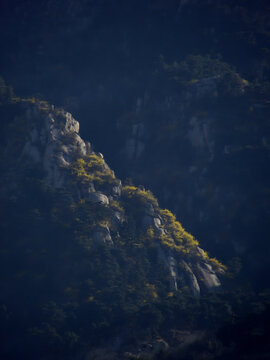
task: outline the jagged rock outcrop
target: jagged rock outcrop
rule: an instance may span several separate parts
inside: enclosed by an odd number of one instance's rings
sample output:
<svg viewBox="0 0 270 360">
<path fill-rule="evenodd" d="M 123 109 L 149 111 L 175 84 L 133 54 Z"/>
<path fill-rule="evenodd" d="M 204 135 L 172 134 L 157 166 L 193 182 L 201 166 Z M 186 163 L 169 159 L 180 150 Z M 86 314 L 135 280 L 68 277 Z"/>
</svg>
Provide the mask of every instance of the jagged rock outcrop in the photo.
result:
<svg viewBox="0 0 270 360">
<path fill-rule="evenodd" d="M 27 141 L 24 147 L 22 155 L 30 158 L 37 163 L 41 163 L 46 175 L 46 182 L 56 188 L 64 187 L 66 180 L 66 169 L 70 166 L 71 162 L 79 156 L 83 156 L 91 154 L 91 147 L 90 143 L 84 142 L 79 135 L 79 122 L 74 119 L 71 114 L 61 109 L 56 110 L 52 107 L 47 106 L 45 116 L 40 110 L 40 105 L 38 102 L 36 106 L 28 108 L 27 113 L 28 125 L 29 133 Z"/>
<path fill-rule="evenodd" d="M 123 224 L 129 227 L 131 222 L 135 221 L 137 238 L 148 236 L 158 249 L 160 261 L 166 266 L 170 279 L 169 289 L 175 291 L 186 285 L 194 296 L 199 296 L 201 290 L 216 291 L 221 285 L 216 272 L 222 273 L 222 266 L 216 263 L 212 263 L 203 250 L 199 248 L 194 238 L 183 229 L 181 225 L 168 210 L 161 210 L 152 194 L 143 187 L 127 186 L 123 188 L 121 181 L 115 177 L 114 173 L 106 163 L 102 154 L 93 151 L 89 142 L 85 142 L 79 135 L 79 123 L 70 114 L 62 109 L 56 109 L 46 103 L 37 103 L 27 107 L 27 127 L 25 143 L 20 157 L 21 161 L 39 165 L 44 173 L 44 180 L 47 185 L 57 189 L 61 188 L 70 191 L 75 201 L 84 201 L 96 207 L 93 214 L 94 218 L 89 224 L 90 235 L 95 245 L 114 246 L 114 240 L 121 238 Z M 143 129 L 139 126 L 133 129 L 136 136 L 140 136 Z M 95 218 L 96 210 L 99 215 Z"/>
<path fill-rule="evenodd" d="M 203 262 L 199 264 L 197 264 L 198 275 L 201 279 L 201 281 L 206 288 L 211 291 L 216 290 L 221 286 L 220 280 L 218 278 L 216 274 L 213 270 L 212 266 L 208 263 L 207 262 Z"/>
<path fill-rule="evenodd" d="M 191 290 L 194 296 L 199 296 L 200 294 L 200 289 L 197 278 L 196 277 L 189 266 L 188 265 L 183 259 L 181 262 L 184 270 L 184 276 L 187 284 Z"/>
</svg>

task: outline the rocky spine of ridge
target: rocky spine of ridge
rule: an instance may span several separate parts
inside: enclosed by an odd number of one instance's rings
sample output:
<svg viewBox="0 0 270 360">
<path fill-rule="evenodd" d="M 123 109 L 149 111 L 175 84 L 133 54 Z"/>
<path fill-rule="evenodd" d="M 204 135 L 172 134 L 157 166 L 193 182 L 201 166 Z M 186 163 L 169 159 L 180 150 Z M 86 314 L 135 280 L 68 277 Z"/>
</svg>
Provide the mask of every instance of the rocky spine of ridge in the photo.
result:
<svg viewBox="0 0 270 360">
<path fill-rule="evenodd" d="M 75 201 L 86 201 L 107 209 L 110 213 L 112 220 L 110 224 L 106 223 L 94 226 L 90 235 L 94 242 L 114 246 L 115 238 L 121 237 L 122 226 L 129 221 L 129 217 L 134 215 L 124 206 L 120 207 L 115 204 L 135 201 L 139 201 L 136 215 L 139 220 L 136 224 L 138 229 L 142 229 L 154 240 L 158 248 L 159 256 L 165 265 L 170 275 L 170 285 L 171 291 L 176 291 L 186 285 L 196 297 L 203 291 L 216 291 L 220 289 L 221 284 L 217 274 L 225 272 L 222 267 L 216 260 L 210 258 L 198 245 L 197 241 L 183 229 L 168 210 L 161 210 L 152 194 L 141 187 L 127 186 L 123 187 L 121 182 L 106 163 L 101 153 L 94 152 L 90 143 L 83 140 L 79 134 L 79 122 L 74 119 L 71 114 L 61 109 L 55 108 L 45 102 L 38 102 L 26 107 L 27 131 L 26 139 L 20 159 L 21 162 L 27 161 L 33 164 L 37 164 L 44 172 L 44 180 L 46 184 L 55 188 L 64 188 L 71 192 Z"/>
</svg>

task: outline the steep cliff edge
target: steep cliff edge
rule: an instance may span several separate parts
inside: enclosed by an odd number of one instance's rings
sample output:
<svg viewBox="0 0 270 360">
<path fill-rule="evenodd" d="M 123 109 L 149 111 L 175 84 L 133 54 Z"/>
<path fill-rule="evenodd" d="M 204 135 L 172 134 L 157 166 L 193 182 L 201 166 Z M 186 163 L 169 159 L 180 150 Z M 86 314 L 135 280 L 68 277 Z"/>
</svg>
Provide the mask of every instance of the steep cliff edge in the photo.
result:
<svg viewBox="0 0 270 360">
<path fill-rule="evenodd" d="M 110 329 L 117 324 L 119 333 L 130 316 L 137 321 L 130 327 L 134 328 L 158 326 L 164 314 L 160 307 L 165 302 L 173 308 L 190 297 L 195 300 L 202 293 L 215 292 L 221 289 L 220 277 L 224 272 L 224 267 L 215 259 L 211 259 L 198 245 L 197 240 L 183 228 L 171 212 L 160 208 L 157 200 L 150 191 L 141 186 L 123 185 L 105 161 L 102 154 L 94 152 L 90 143 L 83 140 L 79 134 L 79 123 L 66 111 L 56 108 L 43 101 L 18 100 L 1 107 L 3 121 L 2 125 L 1 172 L 2 225 L 1 258 L 4 274 L 0 281 L 2 290 L 1 301 L 5 314 L 10 312 L 15 320 L 21 319 L 28 343 L 33 337 L 39 341 L 51 341 L 53 349 L 61 343 L 78 343 L 90 335 L 95 339 L 103 338 L 108 330 L 111 337 Z M 59 320 L 52 320 L 59 310 L 62 314 Z M 70 305 L 76 319 L 70 320 Z M 21 303 L 16 310 L 16 297 Z M 86 315 L 89 319 L 89 324 L 83 322 Z M 3 347 L 10 351 L 8 343 Z M 127 315 L 123 319 L 120 312 Z M 26 307 L 24 313 L 20 306 Z M 138 315 L 139 310 L 144 315 Z"/>
<path fill-rule="evenodd" d="M 56 109 L 45 102 L 37 101 L 34 105 L 25 105 L 25 112 L 22 116 L 26 124 L 24 144 L 18 158 L 20 164 L 37 165 L 42 169 L 45 177 L 41 179 L 47 185 L 55 189 L 63 188 L 69 191 L 75 204 L 82 202 L 96 205 L 102 209 L 106 209 L 109 215 L 100 220 L 100 225 L 97 221 L 87 224 L 93 229 L 89 236 L 93 241 L 117 245 L 117 240 L 113 241 L 114 237 L 125 239 L 121 234 L 121 227 L 124 222 L 129 227 L 129 219 L 136 222 L 135 234 L 139 237 L 144 236 L 152 240 L 159 250 L 160 258 L 167 265 L 171 278 L 171 290 L 178 290 L 177 279 L 182 273 L 182 278 L 179 286 L 188 286 L 194 294 L 199 295 L 201 287 L 210 291 L 220 287 L 220 282 L 217 276 L 218 273 L 223 273 L 223 267 L 217 261 L 208 258 L 206 252 L 199 248 L 198 243 L 193 236 L 186 232 L 170 211 L 160 209 L 157 201 L 150 191 L 146 190 L 142 187 L 124 186 L 104 160 L 102 154 L 93 151 L 90 143 L 83 140 L 79 134 L 79 122 L 74 119 L 71 114 L 61 109 Z"/>
</svg>

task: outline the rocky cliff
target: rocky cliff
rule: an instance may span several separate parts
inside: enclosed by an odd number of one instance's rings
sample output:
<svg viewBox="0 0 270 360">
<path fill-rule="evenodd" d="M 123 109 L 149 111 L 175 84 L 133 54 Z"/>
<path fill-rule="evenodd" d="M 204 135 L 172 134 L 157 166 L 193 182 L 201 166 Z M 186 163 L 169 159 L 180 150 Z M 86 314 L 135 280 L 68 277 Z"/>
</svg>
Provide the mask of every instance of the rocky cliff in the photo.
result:
<svg viewBox="0 0 270 360">
<path fill-rule="evenodd" d="M 265 290 L 269 285 L 269 239 L 270 200 L 269 143 L 270 56 L 269 7 L 266 1 L 220 0 L 141 0 L 133 1 L 117 0 L 45 0 L 41 2 L 23 1 L 0 2 L 0 130 L 0 235 L 0 335 L 0 358 L 7 359 L 114 359 L 151 357 L 151 351 L 181 345 L 180 354 L 168 353 L 168 358 L 239 358 L 267 356 L 270 344 L 268 327 L 269 303 Z M 233 323 L 225 332 L 226 349 L 220 348 L 212 337 L 216 327 L 229 318 Z M 237 279 L 222 278 L 222 266 L 200 249 L 204 248 L 229 265 L 229 274 L 238 273 Z M 77 122 L 64 111 L 34 98 L 45 99 L 64 108 L 80 121 L 80 135 Z M 234 319 L 253 310 L 256 314 L 238 326 Z M 117 174 L 118 179 L 100 154 L 82 138 L 91 139 Z M 11 87 L 6 85 L 1 75 L 24 97 L 35 96 L 29 100 L 16 98 Z M 198 343 L 186 352 L 183 342 L 197 337 Z M 200 239 L 201 248 L 193 237 L 185 231 L 176 218 L 180 219 L 191 233 Z M 202 348 L 200 329 L 212 329 L 204 335 L 205 352 Z M 250 287 L 262 292 L 258 297 L 250 295 Z M 233 294 L 224 293 L 228 287 L 234 289 Z M 157 195 L 158 200 L 145 187 Z"/>
<path fill-rule="evenodd" d="M 56 109 L 45 102 L 36 102 L 35 104 L 26 106 L 24 117 L 26 122 L 25 143 L 18 157 L 21 163 L 28 162 L 31 166 L 38 165 L 44 173 L 43 181 L 48 185 L 56 189 L 63 188 L 70 192 L 75 202 L 86 202 L 97 205 L 100 209 L 106 209 L 108 214 L 97 223 L 88 224 L 91 229 L 89 236 L 96 243 L 105 243 L 109 246 L 117 246 L 119 239 L 126 240 L 122 234 L 122 226 L 124 222 L 129 228 L 129 221 L 136 221 L 136 227 L 135 232 L 138 237 L 144 235 L 154 241 L 154 245 L 158 248 L 160 260 L 164 262 L 170 277 L 170 290 L 177 291 L 180 287 L 188 286 L 194 295 L 199 296 L 201 289 L 215 291 L 221 286 L 217 273 L 223 273 L 223 268 L 218 262 L 209 258 L 206 252 L 201 249 L 194 237 L 185 231 L 181 225 L 169 211 L 160 209 L 157 201 L 151 193 L 143 187 L 136 187 L 127 185 L 123 187 L 121 182 L 107 164 L 104 159 L 102 154 L 94 152 L 90 143 L 83 140 L 79 134 L 79 123 L 67 112 L 62 109 Z"/>
<path fill-rule="evenodd" d="M 163 207 L 171 209 L 200 240 L 201 244 L 226 262 L 236 255 L 244 265 L 243 278 L 252 278 L 254 284 L 264 287 L 266 280 L 264 275 L 269 271 L 267 254 L 269 250 L 265 242 L 269 235 L 269 170 L 269 128 L 267 121 L 269 114 L 269 31 L 268 6 L 264 0 L 256 1 L 229 0 L 225 5 L 222 1 L 170 1 L 165 4 L 158 0 L 130 2 L 122 1 L 72 1 L 55 3 L 47 0 L 41 7 L 26 0 L 19 4 L 4 4 L 1 8 L 1 34 L 8 33 L 1 40 L 3 55 L 0 60 L 3 75 L 23 94 L 39 93 L 73 113 L 81 121 L 81 131 L 84 137 L 93 134 L 96 146 L 102 150 L 106 158 L 122 179 L 132 176 L 135 182 L 144 184 L 154 191 Z M 94 120 L 89 122 L 89 109 Z"/>
<path fill-rule="evenodd" d="M 2 236 L 0 253 L 3 275 L 0 281 L 2 292 L 0 300 L 2 325 L 7 337 L 1 349 L 4 355 L 12 354 L 16 357 L 16 351 L 37 354 L 43 341 L 49 344 L 46 353 L 55 352 L 58 347 L 63 352 L 66 344 L 75 351 L 79 347 L 88 348 L 105 340 L 108 332 L 110 345 L 120 347 L 129 340 L 123 333 L 123 327 L 128 326 L 136 338 L 143 327 L 141 335 L 146 336 L 169 323 L 174 327 L 181 317 L 182 327 L 189 326 L 190 316 L 199 324 L 203 315 L 195 316 L 201 295 L 220 293 L 222 288 L 220 278 L 224 273 L 224 266 L 200 248 L 197 240 L 186 231 L 169 210 L 160 208 L 157 200 L 150 191 L 130 183 L 123 185 L 105 161 L 102 154 L 94 151 L 90 143 L 82 139 L 79 133 L 79 123 L 69 113 L 46 102 L 33 99 L 19 99 L 14 97 L 0 106 L 2 120 L 1 143 L 1 230 Z M 18 334 L 14 335 L 12 321 L 21 323 Z M 33 342 L 37 343 L 37 348 L 32 349 Z M 19 340 L 23 332 L 23 344 Z M 18 347 L 13 348 L 14 341 Z"/>
</svg>

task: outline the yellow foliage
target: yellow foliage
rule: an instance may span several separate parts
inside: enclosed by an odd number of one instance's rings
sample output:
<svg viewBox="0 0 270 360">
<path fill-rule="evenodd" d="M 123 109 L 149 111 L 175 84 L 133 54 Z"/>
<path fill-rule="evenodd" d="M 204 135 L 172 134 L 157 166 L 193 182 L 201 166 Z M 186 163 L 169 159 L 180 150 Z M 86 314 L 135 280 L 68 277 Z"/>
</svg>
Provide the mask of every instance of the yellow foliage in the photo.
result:
<svg viewBox="0 0 270 360">
<path fill-rule="evenodd" d="M 100 157 L 98 155 L 92 154 L 86 157 L 87 165 L 88 168 L 94 168 L 94 167 L 98 168 L 102 168 L 105 164 L 104 160 Z"/>
<path fill-rule="evenodd" d="M 97 185 L 101 185 L 105 183 L 110 183 L 114 181 L 115 177 L 113 173 L 109 168 L 105 166 L 104 160 L 100 157 L 96 155 L 92 154 L 84 158 L 80 158 L 76 159 L 74 163 L 71 166 L 71 170 L 73 175 L 80 181 L 84 183 L 94 182 Z"/>
<path fill-rule="evenodd" d="M 76 162 L 78 166 L 78 167 L 83 168 L 84 167 L 86 163 L 84 159 L 80 158 L 76 160 Z"/>
<path fill-rule="evenodd" d="M 161 234 L 160 239 L 163 245 L 170 248 L 175 246 L 175 242 L 174 241 L 170 236 L 166 234 L 167 235 L 162 235 Z"/>
<path fill-rule="evenodd" d="M 160 237 L 162 244 L 168 247 L 173 247 L 177 251 L 182 253 L 186 255 L 190 254 L 192 248 L 196 247 L 198 245 L 198 241 L 182 227 L 181 222 L 177 221 L 175 215 L 171 213 L 168 209 L 164 209 L 159 211 L 163 219 L 165 226 L 167 230 L 167 235 L 163 235 Z"/>
<path fill-rule="evenodd" d="M 141 203 L 151 202 L 153 205 L 158 206 L 158 202 L 156 198 L 154 196 L 151 191 L 147 190 L 144 190 L 134 186 L 133 186 L 128 185 L 123 187 L 123 194 L 127 197 L 131 199 L 138 199 Z"/>
<path fill-rule="evenodd" d="M 207 260 L 214 268 L 219 269 L 224 271 L 228 270 L 226 269 L 228 268 L 219 261 L 215 258 L 210 258 L 209 254 L 205 251 L 206 250 L 201 249 L 201 254 L 205 260 Z M 200 256 L 199 253 L 198 255 Z"/>
<path fill-rule="evenodd" d="M 124 210 L 120 203 L 117 201 L 113 200 L 111 201 L 110 202 L 110 206 L 120 211 L 120 212 L 124 212 Z"/>
<path fill-rule="evenodd" d="M 211 258 L 209 259 L 211 263 L 215 268 L 219 268 L 225 271 L 227 270 L 227 267 L 224 265 L 219 261 L 215 258 Z"/>
<path fill-rule="evenodd" d="M 133 193 L 134 192 L 138 190 L 138 188 L 134 186 L 126 185 L 128 186 L 124 186 L 123 189 L 123 191 L 128 195 L 132 195 Z"/>
<path fill-rule="evenodd" d="M 165 220 L 166 221 L 175 221 L 176 219 L 175 215 L 171 214 L 173 213 L 167 209 L 161 209 L 160 212 L 162 216 Z"/>
<path fill-rule="evenodd" d="M 208 260 L 209 259 L 209 255 L 208 254 L 205 250 L 201 249 L 201 253 L 204 258 Z"/>
</svg>

